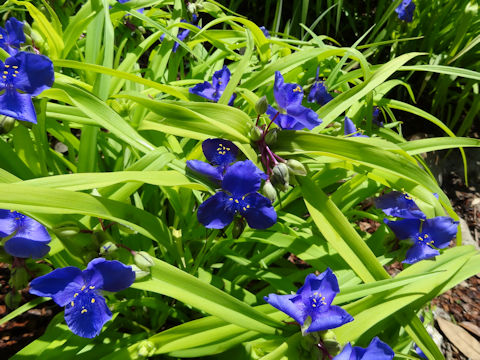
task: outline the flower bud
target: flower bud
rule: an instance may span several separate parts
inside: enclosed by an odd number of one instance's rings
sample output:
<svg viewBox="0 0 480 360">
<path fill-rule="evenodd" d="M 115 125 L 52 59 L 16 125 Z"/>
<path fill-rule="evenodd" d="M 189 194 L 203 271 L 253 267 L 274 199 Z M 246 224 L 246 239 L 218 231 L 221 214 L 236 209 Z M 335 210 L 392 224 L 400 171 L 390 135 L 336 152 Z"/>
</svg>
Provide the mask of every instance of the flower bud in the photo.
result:
<svg viewBox="0 0 480 360">
<path fill-rule="evenodd" d="M 149 276 L 150 275 L 150 271 L 145 271 L 139 268 L 137 265 L 133 264 L 134 265 L 129 265 L 131 266 L 133 271 L 135 272 L 135 276 L 136 280 L 139 280 Z"/>
<path fill-rule="evenodd" d="M 78 234 L 80 229 L 79 228 L 78 223 L 73 221 L 67 221 L 57 225 L 52 229 L 55 234 L 62 240 L 65 239 L 69 239 Z"/>
<path fill-rule="evenodd" d="M 340 345 L 337 341 L 336 337 L 333 331 L 329 330 L 328 330 L 323 333 L 322 334 L 323 343 L 325 347 L 330 354 L 335 354 L 339 353 L 340 349 Z"/>
<path fill-rule="evenodd" d="M 122 232 L 130 235 L 137 234 L 137 231 L 131 227 L 130 226 L 119 223 L 117 223 L 117 225 L 120 231 Z"/>
<path fill-rule="evenodd" d="M 142 270 L 147 271 L 154 265 L 154 262 L 151 256 L 151 255 L 144 251 L 139 251 L 141 252 L 136 252 L 134 256 L 134 261 L 137 266 Z"/>
<path fill-rule="evenodd" d="M 277 193 L 274 187 L 270 181 L 266 181 L 264 185 L 263 184 L 262 192 L 266 198 L 267 197 L 272 203 L 276 200 L 277 196 Z"/>
<path fill-rule="evenodd" d="M 266 96 L 261 96 L 263 97 L 259 98 L 255 105 L 255 109 L 257 114 L 260 115 L 266 113 L 268 106 L 268 102 Z"/>
<path fill-rule="evenodd" d="M 269 145 L 273 145 L 275 144 L 277 140 L 278 134 L 279 129 L 278 128 L 274 128 L 276 129 L 269 130 L 265 136 L 265 142 Z"/>
<path fill-rule="evenodd" d="M 14 309 L 18 307 L 20 303 L 21 299 L 21 294 L 16 291 L 12 291 L 8 293 L 7 293 L 5 297 L 5 303 L 9 309 Z"/>
<path fill-rule="evenodd" d="M 289 182 L 289 171 L 288 166 L 284 163 L 278 163 L 273 169 L 272 171 L 275 178 L 276 176 L 277 180 L 279 180 L 281 184 L 288 184 Z"/>
<path fill-rule="evenodd" d="M 187 5 L 187 9 L 191 14 L 192 12 L 192 14 L 196 12 L 196 4 L 194 3 L 189 2 Z"/>
<path fill-rule="evenodd" d="M 143 34 L 147 33 L 146 32 L 146 29 L 142 26 L 141 25 L 137 27 L 137 30 L 141 31 L 139 32 Z"/>
<path fill-rule="evenodd" d="M 138 356 L 143 357 L 148 357 L 153 355 L 155 351 L 155 347 L 154 343 L 148 340 L 143 340 L 138 346 L 137 350 Z"/>
<path fill-rule="evenodd" d="M 100 255 L 105 257 L 106 256 L 112 255 L 114 253 L 118 250 L 118 248 L 116 244 L 110 241 L 108 241 L 106 242 L 100 246 L 99 253 Z"/>
<path fill-rule="evenodd" d="M 256 126 L 250 130 L 250 136 L 251 140 L 255 142 L 260 140 L 262 136 L 262 130 Z"/>
<path fill-rule="evenodd" d="M 287 162 L 288 169 L 295 175 L 304 176 L 306 176 L 307 172 L 306 169 L 303 164 L 298 161 L 293 159 L 289 159 Z"/>
<path fill-rule="evenodd" d="M 9 282 L 13 289 L 21 289 L 25 288 L 28 284 L 28 279 L 29 277 L 27 271 L 25 267 L 19 267 L 13 269 Z"/>
<path fill-rule="evenodd" d="M 234 239 L 238 239 L 240 237 L 244 230 L 245 226 L 246 226 L 245 221 L 243 218 L 237 218 L 239 217 L 235 218 L 232 233 L 232 235 Z"/>
<path fill-rule="evenodd" d="M 0 125 L 0 134 L 6 134 L 10 132 L 14 127 L 15 125 L 16 119 L 6 116 L 1 120 Z"/>
</svg>

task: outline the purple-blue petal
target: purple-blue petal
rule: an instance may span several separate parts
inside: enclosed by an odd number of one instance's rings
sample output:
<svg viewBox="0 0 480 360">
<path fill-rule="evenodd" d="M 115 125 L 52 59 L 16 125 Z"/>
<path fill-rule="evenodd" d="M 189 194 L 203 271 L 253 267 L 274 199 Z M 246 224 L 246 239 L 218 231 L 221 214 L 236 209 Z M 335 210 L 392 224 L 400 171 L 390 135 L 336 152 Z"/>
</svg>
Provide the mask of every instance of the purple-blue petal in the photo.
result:
<svg viewBox="0 0 480 360">
<path fill-rule="evenodd" d="M 235 161 L 239 150 L 237 146 L 228 140 L 216 138 L 212 138 L 202 141 L 202 149 L 205 156 L 208 161 L 212 164 L 216 165 L 225 166 L 230 164 Z"/>
<path fill-rule="evenodd" d="M 344 126 L 344 135 L 352 135 L 352 137 L 369 137 L 365 135 L 363 135 L 359 132 L 355 126 L 355 125 L 351 119 L 347 117 L 345 117 Z"/>
<path fill-rule="evenodd" d="M 319 81 L 316 81 L 311 88 L 308 96 L 307 101 L 312 103 L 316 103 L 322 106 L 334 99 L 333 98 L 328 92 L 326 87 L 325 87 L 323 82 Z M 317 74 L 318 76 L 318 71 Z"/>
<path fill-rule="evenodd" d="M 18 89 L 32 96 L 36 96 L 53 85 L 54 79 L 54 74 L 53 63 L 48 57 L 31 53 L 23 52 L 19 52 L 14 56 L 6 59 L 5 65 L 18 66 L 17 73 L 13 80 L 13 86 Z"/>
<path fill-rule="evenodd" d="M 275 224 L 277 219 L 277 215 L 269 199 L 260 194 L 255 192 L 256 193 L 251 193 L 244 199 L 250 206 L 247 210 L 242 213 L 250 227 L 256 229 L 265 229 L 270 227 Z"/>
<path fill-rule="evenodd" d="M 198 160 L 188 160 L 186 163 L 187 167 L 193 171 L 201 175 L 206 177 L 212 181 L 219 183 L 223 180 L 223 172 L 222 167 L 217 166 L 213 166 L 205 162 Z"/>
<path fill-rule="evenodd" d="M 301 123 L 296 121 L 296 119 L 289 115 L 280 113 L 275 109 L 272 106 L 268 105 L 266 113 L 270 118 L 271 120 L 275 118 L 274 122 L 281 128 L 287 130 L 302 130 L 304 127 Z"/>
<path fill-rule="evenodd" d="M 0 96 L 0 114 L 2 114 L 19 120 L 26 121 L 36 124 L 37 122 L 37 118 L 36 114 L 30 94 L 22 94 L 16 91 L 15 89 L 7 88 L 5 92 Z"/>
<path fill-rule="evenodd" d="M 383 342 L 376 336 L 370 343 L 367 348 L 362 359 L 367 360 L 367 359 L 384 360 L 392 360 L 395 354 L 393 350 L 387 344 Z"/>
<path fill-rule="evenodd" d="M 409 218 L 414 219 L 419 218 L 423 219 L 426 218 L 425 214 L 421 211 L 411 197 L 406 194 L 396 191 L 391 192 L 381 196 L 375 200 L 375 205 L 379 208 L 381 208 L 386 215 L 404 218 Z"/>
<path fill-rule="evenodd" d="M 301 105 L 289 105 L 286 109 L 287 114 L 292 117 L 305 128 L 311 130 L 323 122 L 319 119 L 318 114 L 314 111 Z"/>
<path fill-rule="evenodd" d="M 214 88 L 209 82 L 205 81 L 205 82 L 197 84 L 192 88 L 189 89 L 189 92 L 205 98 L 209 100 L 216 101 L 220 98 Z"/>
<path fill-rule="evenodd" d="M 412 264 L 424 259 L 427 259 L 436 256 L 440 254 L 438 250 L 434 249 L 423 242 L 418 241 L 406 252 L 406 257 L 403 263 Z"/>
<path fill-rule="evenodd" d="M 279 71 L 275 71 L 274 96 L 277 103 L 280 108 L 285 109 L 290 106 L 295 105 L 301 105 L 303 97 L 303 89 L 297 84 L 289 83 L 285 84 L 283 77 Z"/>
<path fill-rule="evenodd" d="M 292 299 L 296 297 L 296 295 L 284 295 L 270 294 L 263 299 L 272 306 L 285 313 L 295 320 L 301 325 L 303 325 L 305 320 L 307 316 L 302 307 L 297 305 L 292 302 Z"/>
<path fill-rule="evenodd" d="M 222 188 L 226 190 L 236 197 L 240 197 L 247 194 L 256 192 L 259 190 L 261 183 L 261 178 L 258 173 L 258 169 L 254 163 L 249 160 L 237 162 L 228 168 L 225 173 L 222 184 Z"/>
<path fill-rule="evenodd" d="M 392 230 L 395 234 L 399 240 L 402 240 L 415 237 L 418 233 L 420 229 L 421 221 L 420 219 L 404 219 L 396 221 L 391 221 L 385 218 L 384 221 Z"/>
<path fill-rule="evenodd" d="M 227 208 L 226 203 L 229 195 L 223 192 L 219 192 L 212 196 L 202 203 L 198 208 L 197 217 L 200 223 L 201 223 L 208 228 L 221 229 L 228 225 L 233 221 L 234 213 Z"/>
<path fill-rule="evenodd" d="M 264 27 L 266 26 L 261 26 L 259 27 L 261 31 L 262 31 L 264 35 L 267 39 L 271 38 L 269 31 Z"/>
<path fill-rule="evenodd" d="M 302 298 L 307 301 L 306 295 L 309 297 L 312 292 L 318 292 L 321 296 L 325 297 L 325 301 L 327 305 L 331 304 L 335 296 L 339 293 L 339 289 L 338 282 L 336 277 L 330 268 L 327 268 L 324 272 L 317 276 L 310 274 L 306 277 L 305 281 L 305 285 L 299 289 L 298 294 L 302 294 Z"/>
<path fill-rule="evenodd" d="M 30 293 L 38 296 L 51 297 L 59 306 L 64 306 L 72 300 L 76 292 L 83 284 L 82 271 L 75 267 L 68 267 L 57 269 L 47 274 L 34 279 L 30 284 Z"/>
<path fill-rule="evenodd" d="M 14 236 L 6 242 L 4 246 L 4 250 L 9 254 L 16 257 L 23 258 L 28 258 L 30 257 L 36 259 L 44 257 L 50 250 L 50 247 L 46 243 L 22 237 Z"/>
<path fill-rule="evenodd" d="M 359 360 L 355 357 L 355 353 L 353 352 L 353 348 L 351 344 L 352 343 L 348 343 L 338 355 L 333 358 L 333 360 Z"/>
<path fill-rule="evenodd" d="M 458 221 L 454 221 L 452 218 L 444 216 L 437 217 L 425 220 L 422 230 L 422 232 L 430 235 L 430 239 L 434 241 L 433 245 L 438 248 L 443 248 L 447 247 L 452 239 L 456 237 L 457 231 Z"/>
<path fill-rule="evenodd" d="M 17 227 L 15 219 L 15 212 L 9 210 L 1 209 L 0 210 L 0 237 L 6 237 L 10 235 L 15 231 Z"/>
<path fill-rule="evenodd" d="M 92 338 L 98 335 L 106 322 L 111 319 L 112 314 L 107 306 L 104 298 L 95 292 L 81 292 L 75 299 L 66 305 L 65 310 L 65 319 L 68 326 L 73 333 L 84 338 Z"/>
<path fill-rule="evenodd" d="M 215 88 L 217 92 L 222 93 L 223 91 L 226 87 L 230 79 L 231 75 L 231 74 L 227 66 L 224 65 L 222 69 L 215 72 L 212 78 L 212 84 L 213 88 Z"/>
<path fill-rule="evenodd" d="M 20 237 L 31 240 L 39 242 L 43 242 L 47 243 L 51 241 L 51 238 L 45 227 L 37 221 L 25 215 L 15 212 L 17 214 L 17 218 L 20 218 L 17 224 L 18 230 L 14 237 Z"/>
<path fill-rule="evenodd" d="M 95 286 L 95 288 L 112 292 L 122 291 L 132 285 L 135 280 L 135 273 L 130 266 L 125 265 L 117 260 L 108 261 L 103 258 L 98 258 L 91 260 L 83 274 L 91 274 L 91 278 L 85 281 L 91 286 Z"/>
<path fill-rule="evenodd" d="M 403 0 L 401 4 L 394 11 L 398 14 L 398 18 L 407 22 L 411 22 L 413 18 L 413 14 L 416 7 L 415 3 L 411 0 Z"/>
<path fill-rule="evenodd" d="M 330 306 L 324 311 L 311 312 L 312 322 L 306 332 L 313 332 L 331 329 L 339 327 L 345 324 L 354 320 L 352 316 L 345 310 L 338 306 Z"/>
<path fill-rule="evenodd" d="M 26 40 L 23 29 L 24 23 L 20 21 L 13 17 L 7 20 L 5 24 L 5 29 L 7 34 L 7 38 L 6 42 L 11 46 L 16 47 L 14 48 L 19 48 L 21 43 L 24 43 Z"/>
</svg>

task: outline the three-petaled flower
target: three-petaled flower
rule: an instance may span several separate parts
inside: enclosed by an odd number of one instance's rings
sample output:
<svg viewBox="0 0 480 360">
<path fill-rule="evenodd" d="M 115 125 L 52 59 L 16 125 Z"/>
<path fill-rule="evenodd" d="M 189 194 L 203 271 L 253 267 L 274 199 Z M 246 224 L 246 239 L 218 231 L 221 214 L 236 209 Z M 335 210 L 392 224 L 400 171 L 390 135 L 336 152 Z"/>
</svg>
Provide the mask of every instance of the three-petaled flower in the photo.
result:
<svg viewBox="0 0 480 360">
<path fill-rule="evenodd" d="M 385 194 L 381 196 L 375 200 L 375 205 L 379 208 L 381 208 L 386 215 L 391 216 L 399 217 L 409 219 L 418 219 L 416 218 L 424 219 L 426 218 L 425 214 L 419 209 L 418 205 L 414 202 L 412 197 L 405 193 L 397 191 L 392 191 L 392 192 Z"/>
<path fill-rule="evenodd" d="M 298 290 L 296 294 L 284 295 L 270 294 L 264 298 L 266 302 L 290 316 L 301 325 L 303 326 L 309 316 L 311 319 L 311 323 L 305 332 L 313 332 L 336 328 L 346 323 L 353 321 L 353 317 L 340 307 L 331 305 L 334 298 L 339 292 L 338 282 L 336 277 L 330 268 L 326 268 L 328 269 L 316 277 L 315 273 L 307 275 L 304 285 Z"/>
<path fill-rule="evenodd" d="M 258 193 L 262 178 L 258 169 L 250 160 L 237 162 L 229 167 L 225 172 L 222 183 L 222 187 L 223 191 L 218 192 L 200 205 L 197 213 L 198 221 L 208 228 L 220 229 L 230 224 L 237 213 L 244 217 L 251 228 L 264 229 L 269 227 L 275 224 L 277 217 L 276 213 L 269 199 Z"/>
<path fill-rule="evenodd" d="M 0 27 L 0 47 L 7 51 L 10 55 L 14 55 L 18 52 L 20 45 L 26 41 L 26 39 L 23 31 L 24 23 L 12 17 L 7 20 L 5 24 L 5 29 Z"/>
<path fill-rule="evenodd" d="M 6 59 L 4 64 L 0 59 L 0 91 L 5 90 L 0 96 L 0 114 L 6 115 L 16 119 L 36 123 L 36 115 L 32 100 L 32 97 L 51 87 L 54 80 L 54 73 L 52 61 L 45 56 L 24 52 L 19 52 L 13 56 Z"/>
<path fill-rule="evenodd" d="M 44 256 L 49 252 L 50 248 L 47 244 L 52 240 L 45 227 L 37 221 L 27 216 L 12 210 L 0 209 L 0 237 L 7 237 L 11 236 L 4 245 L 4 248 L 7 253 L 15 257 L 26 258 L 30 257 L 35 258 L 40 258 Z"/>
<path fill-rule="evenodd" d="M 357 346 L 354 347 L 349 343 L 345 346 L 341 353 L 334 357 L 333 360 L 392 360 L 395 354 L 391 348 L 387 344 L 383 342 L 376 336 L 365 349 Z"/>
<path fill-rule="evenodd" d="M 411 0 L 403 0 L 401 4 L 394 11 L 398 14 L 398 18 L 407 22 L 411 22 L 413 18 L 413 14 L 416 7 L 415 3 Z"/>
<path fill-rule="evenodd" d="M 198 95 L 214 102 L 218 102 L 222 95 L 227 85 L 230 80 L 231 74 L 226 65 L 222 69 L 215 72 L 212 78 L 212 83 L 206 82 L 200 83 L 189 89 L 190 93 Z M 229 105 L 232 105 L 236 96 L 235 92 L 231 97 L 229 101 Z"/>
<path fill-rule="evenodd" d="M 355 125 L 351 119 L 347 117 L 345 117 L 344 126 L 344 134 L 345 136 L 358 137 L 368 137 L 367 135 L 363 135 L 355 126 Z"/>
<path fill-rule="evenodd" d="M 317 67 L 316 77 L 315 81 L 310 90 L 307 101 L 311 103 L 316 103 L 322 106 L 334 99 L 333 98 L 328 91 L 323 81 L 319 81 L 319 67 Z"/>
<path fill-rule="evenodd" d="M 276 102 L 279 107 L 279 111 L 269 105 L 266 113 L 267 113 L 273 121 L 283 129 L 296 130 L 300 130 L 306 128 L 310 130 L 317 126 L 322 122 L 314 111 L 306 107 L 302 106 L 303 94 L 303 90 L 300 85 L 292 83 L 284 83 L 284 79 L 280 72 L 276 70 L 275 74 L 274 91 L 274 97 Z"/>
<path fill-rule="evenodd" d="M 410 218 L 394 221 L 384 219 L 384 221 L 393 231 L 399 240 L 408 239 L 413 241 L 413 246 L 407 251 L 404 263 L 412 264 L 424 259 L 430 258 L 438 255 L 441 253 L 435 248 L 442 249 L 448 246 L 450 242 L 456 235 L 458 222 L 449 217 L 443 216 L 433 218 L 424 220 L 416 218 Z"/>
<path fill-rule="evenodd" d="M 93 338 L 99 334 L 103 326 L 112 316 L 104 298 L 98 291 L 102 290 L 116 292 L 127 288 L 135 281 L 135 273 L 130 266 L 126 266 L 117 260 L 109 261 L 99 257 L 90 262 L 84 271 L 71 266 L 54 270 L 48 274 L 34 279 L 30 285 L 30 293 L 40 296 L 50 297 L 60 306 L 65 306 L 65 319 L 68 326 L 74 334 L 87 338 Z"/>
<path fill-rule="evenodd" d="M 238 153 L 238 147 L 228 140 L 215 138 L 213 139 L 207 139 L 202 142 L 202 149 L 205 156 L 209 163 L 198 160 L 188 160 L 186 163 L 188 168 L 216 182 L 221 182 L 228 166 L 235 161 Z"/>
</svg>

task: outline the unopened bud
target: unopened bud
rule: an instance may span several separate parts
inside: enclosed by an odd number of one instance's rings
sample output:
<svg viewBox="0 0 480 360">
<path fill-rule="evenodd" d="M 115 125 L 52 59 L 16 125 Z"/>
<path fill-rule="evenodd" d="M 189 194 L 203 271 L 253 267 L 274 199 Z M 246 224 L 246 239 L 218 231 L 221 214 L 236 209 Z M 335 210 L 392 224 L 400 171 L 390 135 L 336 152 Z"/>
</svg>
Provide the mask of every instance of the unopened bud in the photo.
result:
<svg viewBox="0 0 480 360">
<path fill-rule="evenodd" d="M 28 283 L 28 274 L 26 268 L 22 267 L 18 267 L 13 269 L 9 282 L 11 286 L 15 289 L 22 289 L 26 287 Z"/>
<path fill-rule="evenodd" d="M 238 239 L 240 237 L 244 230 L 245 226 L 246 226 L 245 221 L 243 218 L 236 218 L 234 221 L 233 229 L 232 231 L 232 235 L 234 239 Z"/>
<path fill-rule="evenodd" d="M 255 109 L 257 114 L 260 115 L 266 113 L 268 106 L 268 102 L 266 96 L 261 96 L 263 97 L 259 98 L 255 105 Z"/>
<path fill-rule="evenodd" d="M 137 234 L 137 231 L 131 227 L 130 226 L 119 223 L 117 223 L 117 225 L 120 231 L 122 232 L 130 235 Z"/>
<path fill-rule="evenodd" d="M 266 198 L 267 197 L 272 203 L 276 200 L 277 196 L 277 193 L 274 187 L 270 181 L 266 181 L 264 185 L 263 184 L 262 192 Z"/>
<path fill-rule="evenodd" d="M 192 12 L 192 14 L 196 12 L 196 4 L 194 3 L 189 2 L 187 5 L 187 9 L 191 14 Z"/>
<path fill-rule="evenodd" d="M 325 347 L 330 354 L 337 354 L 340 350 L 340 345 L 337 341 L 336 337 L 333 331 L 329 330 L 328 330 L 321 334 L 323 343 Z"/>
<path fill-rule="evenodd" d="M 289 170 L 286 164 L 284 163 L 279 163 L 273 168 L 272 173 L 273 171 L 273 176 L 277 178 L 282 184 L 288 184 L 289 182 Z"/>
<path fill-rule="evenodd" d="M 8 293 L 7 293 L 5 297 L 5 303 L 9 309 L 15 309 L 19 306 L 21 299 L 21 294 L 16 291 L 12 291 Z"/>
<path fill-rule="evenodd" d="M 148 340 L 143 340 L 138 346 L 138 351 L 137 349 L 138 356 L 143 357 L 147 357 L 152 356 L 155 351 L 155 347 L 154 343 Z"/>
<path fill-rule="evenodd" d="M 134 261 L 137 266 L 142 270 L 147 271 L 154 265 L 154 262 L 151 256 L 151 255 L 144 251 L 136 252 L 134 256 Z"/>
<path fill-rule="evenodd" d="M 262 130 L 256 126 L 250 130 L 250 136 L 251 140 L 255 142 L 261 139 L 262 135 Z"/>
<path fill-rule="evenodd" d="M 149 276 L 150 275 L 150 271 L 145 271 L 139 268 L 137 265 L 133 264 L 134 265 L 130 265 L 132 269 L 135 273 L 135 276 L 136 280 L 139 280 Z"/>
<path fill-rule="evenodd" d="M 69 221 L 67 221 L 57 225 L 53 228 L 53 232 L 61 239 L 67 239 L 71 238 L 79 233 L 79 227 L 77 222 Z"/>
<path fill-rule="evenodd" d="M 141 25 L 136 28 L 140 31 L 140 33 L 144 34 L 146 33 L 146 29 L 142 26 Z"/>
<path fill-rule="evenodd" d="M 118 249 L 117 245 L 114 243 L 110 241 L 108 241 L 106 242 L 100 246 L 99 253 L 102 256 L 109 256 L 114 254 Z"/>
<path fill-rule="evenodd" d="M 289 169 L 295 175 L 302 176 L 306 176 L 307 172 L 306 169 L 303 164 L 298 161 L 293 159 L 289 159 L 287 162 L 287 165 Z"/>
<path fill-rule="evenodd" d="M 0 134 L 6 134 L 10 132 L 14 127 L 15 125 L 16 119 L 6 116 L 1 120 L 0 125 Z"/>
<path fill-rule="evenodd" d="M 269 130 L 267 134 L 265 136 L 265 140 L 266 144 L 270 145 L 274 145 L 275 144 L 277 140 L 278 134 L 279 129 L 278 128 L 274 128 L 276 129 Z"/>
</svg>

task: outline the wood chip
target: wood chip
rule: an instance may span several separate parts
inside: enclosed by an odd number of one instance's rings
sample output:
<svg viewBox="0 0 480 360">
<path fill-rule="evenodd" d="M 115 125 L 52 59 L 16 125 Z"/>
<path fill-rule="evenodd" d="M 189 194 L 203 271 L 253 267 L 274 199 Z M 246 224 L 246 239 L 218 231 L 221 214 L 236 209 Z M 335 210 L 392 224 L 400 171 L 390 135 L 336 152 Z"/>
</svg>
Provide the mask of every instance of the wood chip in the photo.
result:
<svg viewBox="0 0 480 360">
<path fill-rule="evenodd" d="M 466 329 L 473 334 L 479 337 L 480 337 L 480 327 L 471 322 L 464 321 L 459 323 L 462 327 Z"/>
<path fill-rule="evenodd" d="M 444 334 L 454 346 L 460 350 L 463 354 L 473 360 L 480 360 L 480 343 L 476 339 L 460 326 L 454 324 L 449 321 L 439 318 L 438 317 L 437 322 L 441 330 Z"/>
</svg>

